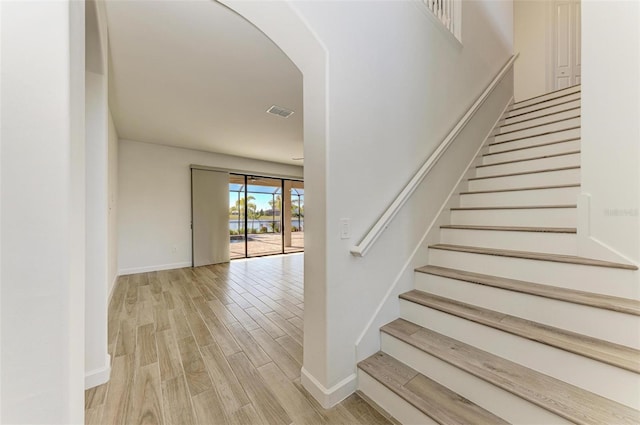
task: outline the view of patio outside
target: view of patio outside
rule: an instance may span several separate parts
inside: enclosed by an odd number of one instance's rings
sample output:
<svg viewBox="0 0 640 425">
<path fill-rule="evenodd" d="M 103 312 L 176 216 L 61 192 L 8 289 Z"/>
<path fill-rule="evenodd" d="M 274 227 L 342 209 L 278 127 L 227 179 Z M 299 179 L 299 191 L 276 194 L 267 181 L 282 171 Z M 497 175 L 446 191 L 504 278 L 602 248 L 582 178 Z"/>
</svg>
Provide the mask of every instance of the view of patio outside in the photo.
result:
<svg viewBox="0 0 640 425">
<path fill-rule="evenodd" d="M 304 251 L 304 185 L 303 181 L 298 181 L 231 174 L 229 186 L 229 209 L 230 255 L 231 259 Z"/>
</svg>

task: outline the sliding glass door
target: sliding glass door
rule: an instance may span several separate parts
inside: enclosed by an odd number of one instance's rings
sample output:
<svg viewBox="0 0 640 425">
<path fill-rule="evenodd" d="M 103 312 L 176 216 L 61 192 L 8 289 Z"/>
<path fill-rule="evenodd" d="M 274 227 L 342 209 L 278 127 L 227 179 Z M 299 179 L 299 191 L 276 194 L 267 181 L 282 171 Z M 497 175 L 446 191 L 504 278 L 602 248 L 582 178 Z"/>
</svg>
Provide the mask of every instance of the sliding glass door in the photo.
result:
<svg viewBox="0 0 640 425">
<path fill-rule="evenodd" d="M 291 212 L 287 221 L 287 226 L 288 232 L 285 236 L 285 246 L 284 248 L 286 253 L 304 251 L 304 182 L 300 181 L 289 181 L 289 188 L 285 181 L 285 192 L 288 193 L 288 205 L 287 211 Z"/>
<path fill-rule="evenodd" d="M 294 252 L 300 252 L 304 250 L 304 184 L 300 181 L 234 174 L 230 174 L 229 183 L 229 209 L 230 255 L 231 259 L 261 256 Z"/>
<path fill-rule="evenodd" d="M 229 183 L 229 230 L 230 236 L 229 245 L 230 259 L 243 258 L 246 256 L 245 218 L 245 176 L 230 174 Z"/>
</svg>

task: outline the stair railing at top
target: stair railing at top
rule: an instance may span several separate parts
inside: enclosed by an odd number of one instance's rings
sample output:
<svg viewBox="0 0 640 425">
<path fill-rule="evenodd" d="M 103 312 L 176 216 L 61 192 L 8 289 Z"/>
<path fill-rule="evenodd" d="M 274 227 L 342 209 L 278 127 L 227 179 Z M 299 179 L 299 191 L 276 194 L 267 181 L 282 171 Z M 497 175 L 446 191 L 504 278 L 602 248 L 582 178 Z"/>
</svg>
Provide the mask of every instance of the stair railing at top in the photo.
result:
<svg viewBox="0 0 640 425">
<path fill-rule="evenodd" d="M 422 0 L 428 9 L 442 24 L 449 31 L 461 42 L 461 18 L 462 0 Z"/>
<path fill-rule="evenodd" d="M 485 101 L 511 67 L 519 54 L 514 54 L 506 63 L 483 92 L 448 134 L 433 153 L 428 158 L 397 196 L 394 200 L 358 244 L 350 249 L 351 254 L 362 258 L 373 245 L 414 192 L 438 160 L 455 139 L 460 132 Z"/>
</svg>

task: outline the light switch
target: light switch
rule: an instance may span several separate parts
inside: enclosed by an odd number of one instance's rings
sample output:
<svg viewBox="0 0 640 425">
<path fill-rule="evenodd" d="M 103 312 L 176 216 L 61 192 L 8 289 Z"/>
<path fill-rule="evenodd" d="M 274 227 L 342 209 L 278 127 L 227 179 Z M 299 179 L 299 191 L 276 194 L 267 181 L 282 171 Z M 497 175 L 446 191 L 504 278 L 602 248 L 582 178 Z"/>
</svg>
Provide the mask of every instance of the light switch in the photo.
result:
<svg viewBox="0 0 640 425">
<path fill-rule="evenodd" d="M 340 235 L 341 239 L 348 239 L 351 237 L 350 228 L 350 219 L 344 218 L 346 219 L 340 219 Z"/>
</svg>

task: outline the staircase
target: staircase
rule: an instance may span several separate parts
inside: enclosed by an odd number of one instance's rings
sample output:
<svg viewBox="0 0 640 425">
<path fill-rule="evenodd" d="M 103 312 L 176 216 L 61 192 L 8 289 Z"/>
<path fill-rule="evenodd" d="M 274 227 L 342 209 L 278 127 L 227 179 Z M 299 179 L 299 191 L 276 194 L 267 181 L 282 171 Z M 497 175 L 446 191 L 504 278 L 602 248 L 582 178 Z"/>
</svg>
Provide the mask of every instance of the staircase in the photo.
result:
<svg viewBox="0 0 640 425">
<path fill-rule="evenodd" d="M 636 266 L 577 256 L 576 202 L 580 189 L 580 86 L 551 93 L 514 104 L 484 148 L 473 178 L 467 180 L 467 190 L 459 194 L 459 206 L 450 210 L 450 224 L 440 228 L 440 243 L 429 247 L 429 264 L 415 270 L 415 289 L 399 296 L 401 317 L 381 328 L 381 351 L 358 364 L 359 392 L 402 424 L 554 424 L 559 423 L 604 424 L 640 423 L 640 358 L 640 306 Z"/>
</svg>

